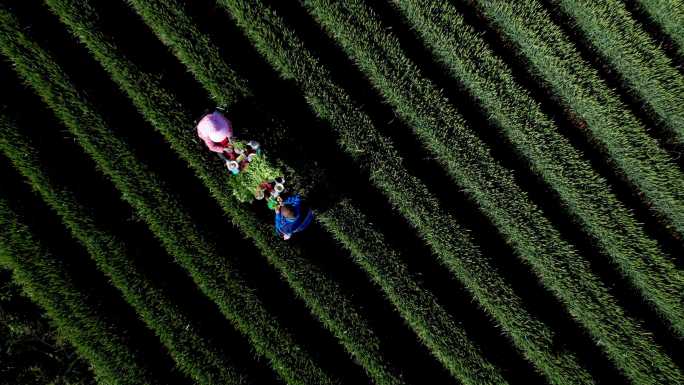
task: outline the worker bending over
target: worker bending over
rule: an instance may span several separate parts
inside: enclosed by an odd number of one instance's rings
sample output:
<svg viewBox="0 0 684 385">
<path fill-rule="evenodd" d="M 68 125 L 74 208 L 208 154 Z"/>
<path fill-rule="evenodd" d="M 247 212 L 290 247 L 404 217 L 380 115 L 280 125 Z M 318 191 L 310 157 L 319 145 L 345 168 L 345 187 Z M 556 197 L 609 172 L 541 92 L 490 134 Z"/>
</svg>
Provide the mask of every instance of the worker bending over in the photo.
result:
<svg viewBox="0 0 684 385">
<path fill-rule="evenodd" d="M 218 153 L 233 176 L 240 179 L 234 179 L 234 192 L 240 201 L 246 202 L 252 199 L 265 200 L 269 208 L 275 211 L 275 227 L 277 234 L 285 240 L 290 239 L 293 234 L 301 231 L 308 227 L 313 218 L 313 210 L 302 207 L 302 198 L 297 194 L 288 197 L 284 196 L 285 189 L 284 185 L 285 181 L 283 177 L 278 175 L 275 169 L 271 172 L 264 173 L 268 168 L 255 166 L 256 170 L 248 166 L 254 161 L 260 161 L 261 151 L 257 142 L 250 141 L 245 144 L 233 137 L 232 123 L 221 113 L 216 111 L 202 117 L 197 125 L 197 134 L 202 139 L 209 150 Z M 244 181 L 247 185 L 240 185 L 239 181 Z M 248 196 L 238 193 L 243 190 Z M 235 188 L 238 184 L 241 188 Z"/>
<path fill-rule="evenodd" d="M 276 232 L 285 240 L 290 239 L 293 234 L 301 231 L 307 228 L 313 219 L 313 212 L 311 209 L 303 207 L 301 198 L 298 193 L 283 200 L 281 204 L 276 208 L 275 223 Z"/>
</svg>

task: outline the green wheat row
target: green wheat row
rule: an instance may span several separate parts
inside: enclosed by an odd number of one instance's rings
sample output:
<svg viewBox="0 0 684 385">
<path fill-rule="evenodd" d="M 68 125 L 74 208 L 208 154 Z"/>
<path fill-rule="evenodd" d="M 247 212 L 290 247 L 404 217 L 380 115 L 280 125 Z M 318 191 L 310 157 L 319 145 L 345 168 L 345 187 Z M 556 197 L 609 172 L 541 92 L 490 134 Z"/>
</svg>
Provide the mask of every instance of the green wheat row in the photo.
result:
<svg viewBox="0 0 684 385">
<path fill-rule="evenodd" d="M 143 73 L 117 49 L 111 39 L 99 32 L 96 15 L 87 1 L 56 0 L 49 3 L 73 31 L 89 31 L 85 33 L 77 33 L 79 37 L 143 114 L 164 136 L 179 155 L 191 165 L 225 210 L 244 233 L 253 239 L 262 252 L 281 272 L 298 295 L 331 332 L 338 337 L 346 348 L 355 355 L 373 377 L 383 384 L 403 384 L 395 369 L 385 360 L 376 333 L 372 330 L 367 319 L 337 282 L 301 255 L 301 250 L 283 242 L 275 236 L 269 225 L 262 223 L 247 207 L 236 202 L 224 167 L 197 144 L 191 116 L 179 106 L 173 92 L 165 87 L 155 77 Z M 231 76 L 225 87 L 238 81 L 231 72 L 223 72 L 222 77 Z M 231 94 L 227 91 L 222 94 L 224 106 L 230 106 Z M 175 27 L 192 28 L 192 24 L 176 23 Z M 246 92 L 238 86 L 235 95 Z M 157 18 L 165 13 L 158 13 Z"/>
<path fill-rule="evenodd" d="M 103 383 L 125 385 L 152 384 L 156 383 L 136 352 L 132 350 L 131 343 L 124 338 L 121 332 L 96 309 L 87 303 L 88 293 L 76 287 L 69 273 L 58 256 L 53 254 L 43 246 L 16 212 L 10 208 L 9 203 L 4 196 L 0 196 L 0 263 L 12 270 L 14 279 L 20 284 L 31 299 L 41 306 L 56 324 L 58 331 L 72 343 L 80 355 L 89 361 L 98 380 Z"/>
<path fill-rule="evenodd" d="M 677 0 L 637 0 L 640 6 L 646 11 L 649 16 L 677 45 L 679 55 L 679 59 L 684 59 L 684 2 Z"/>
<path fill-rule="evenodd" d="M 64 122 L 80 144 L 95 161 L 100 169 L 110 178 L 125 200 L 134 207 L 169 253 L 188 271 L 199 288 L 218 305 L 225 317 L 233 322 L 237 329 L 249 338 L 258 353 L 268 358 L 278 373 L 293 384 L 328 384 L 333 382 L 303 349 L 293 341 L 292 337 L 264 307 L 253 289 L 228 264 L 228 259 L 217 251 L 217 246 L 199 231 L 191 218 L 180 203 L 164 188 L 160 180 L 136 158 L 126 144 L 115 136 L 91 104 L 74 86 L 52 57 L 22 32 L 15 18 L 6 11 L 1 9 L 0 14 L 0 49 L 15 65 L 15 69 L 26 82 L 33 88 Z"/>
<path fill-rule="evenodd" d="M 0 115 L 0 149 L 29 182 L 42 198 L 60 217 L 73 236 L 86 248 L 100 270 L 106 274 L 125 299 L 136 311 L 167 348 L 180 369 L 200 384 L 243 384 L 244 375 L 228 361 L 226 356 L 210 341 L 198 334 L 199 325 L 165 292 L 147 277 L 130 257 L 122 240 L 103 230 L 86 208 L 81 205 L 66 187 L 57 186 L 45 172 L 37 156 L 38 152 L 26 139 L 24 135 L 8 117 Z"/>
<path fill-rule="evenodd" d="M 583 230 L 588 233 L 634 285 L 672 324 L 679 334 L 684 336 L 684 304 L 681 299 L 684 288 L 684 275 L 653 239 L 649 238 L 642 225 L 638 224 L 633 216 L 616 198 L 607 182 L 591 168 L 590 163 L 558 132 L 558 128 L 550 117 L 544 114 L 538 102 L 515 80 L 509 67 L 488 46 L 464 20 L 453 6 L 439 1 L 396 0 L 395 2 L 432 52 L 467 89 L 488 114 L 489 118 L 511 142 L 519 154 L 528 160 L 532 170 L 554 189 Z"/>
<path fill-rule="evenodd" d="M 599 76 L 598 71 L 583 60 L 574 45 L 558 26 L 553 23 L 547 11 L 534 0 L 512 2 L 475 0 L 477 7 L 509 41 L 514 43 L 519 53 L 527 61 L 530 71 L 559 98 L 563 105 L 587 125 L 584 129 L 591 140 L 610 160 L 610 164 L 638 191 L 642 193 L 652 209 L 680 238 L 684 238 L 684 175 L 670 157 L 646 131 L 645 127 L 629 110 Z"/>
<path fill-rule="evenodd" d="M 613 361 L 629 377 L 639 382 L 683 381 L 684 376 L 675 364 L 645 331 L 638 321 L 626 315 L 608 289 L 591 270 L 589 263 L 566 241 L 516 183 L 511 172 L 497 163 L 489 153 L 489 149 L 478 139 L 461 116 L 401 50 L 399 42 L 381 22 L 371 9 L 358 0 L 349 0 L 342 3 L 329 0 L 306 0 L 305 4 L 309 10 L 354 60 L 397 113 L 409 124 L 454 180 L 480 206 L 480 210 L 492 221 L 523 261 L 531 265 L 541 281 L 566 307 L 571 315 L 585 327 Z M 346 15 L 355 15 L 351 21 Z"/>
<path fill-rule="evenodd" d="M 563 384 L 592 383 L 591 377 L 577 362 L 573 354 L 565 350 L 555 351 L 552 346 L 553 330 L 529 314 L 521 300 L 475 245 L 453 216 L 446 214 L 435 198 L 420 180 L 406 171 L 401 158 L 389 139 L 380 135 L 367 115 L 359 110 L 348 94 L 330 80 L 329 74 L 307 50 L 299 39 L 270 8 L 257 1 L 248 4 L 238 1 L 222 0 L 218 3 L 224 5 L 258 50 L 279 72 L 284 78 L 293 80 L 299 86 L 313 110 L 334 130 L 343 149 L 370 172 L 371 182 L 384 192 L 393 206 L 405 216 L 445 265 L 462 281 L 481 305 L 501 327 L 530 361 L 554 383 Z"/>
<path fill-rule="evenodd" d="M 327 230 L 352 251 L 356 261 L 367 261 L 360 264 L 376 281 L 426 344 L 451 372 L 455 376 L 467 383 L 501 383 L 503 380 L 493 367 L 483 359 L 467 339 L 463 330 L 458 327 L 428 293 L 423 293 L 411 277 L 397 272 L 408 272 L 397 256 L 386 261 L 380 258 L 370 259 L 360 252 L 364 239 L 348 235 L 349 231 L 359 232 L 372 239 L 381 239 L 381 235 L 374 231 L 370 225 L 355 220 L 356 216 L 340 215 L 340 209 L 354 213 L 358 212 L 348 200 L 335 207 L 317 215 Z M 213 85 L 222 80 L 220 74 L 233 72 L 231 68 L 221 58 L 210 37 L 191 27 L 194 23 L 188 18 L 180 3 L 169 1 L 137 1 L 130 1 L 137 11 L 188 68 L 215 100 L 228 101 L 233 90 L 230 86 L 218 91 Z M 277 149 L 281 147 L 270 133 L 283 127 L 268 128 L 265 136 L 271 138 L 268 145 Z M 186 26 L 192 32 L 184 34 L 179 33 L 178 25 Z M 173 18 L 159 18 L 158 15 L 180 15 Z M 375 252 L 383 249 L 376 247 Z M 421 312 L 421 308 L 430 310 Z M 238 83 L 245 84 L 246 80 Z"/>
<path fill-rule="evenodd" d="M 572 18 L 577 28 L 581 30 L 583 37 L 603 59 L 613 67 L 630 90 L 641 99 L 648 108 L 653 111 L 656 119 L 669 129 L 679 144 L 684 144 L 684 77 L 674 66 L 672 62 L 643 29 L 632 17 L 621 1 L 617 0 L 591 1 L 585 0 L 552 0 L 561 10 Z"/>
</svg>

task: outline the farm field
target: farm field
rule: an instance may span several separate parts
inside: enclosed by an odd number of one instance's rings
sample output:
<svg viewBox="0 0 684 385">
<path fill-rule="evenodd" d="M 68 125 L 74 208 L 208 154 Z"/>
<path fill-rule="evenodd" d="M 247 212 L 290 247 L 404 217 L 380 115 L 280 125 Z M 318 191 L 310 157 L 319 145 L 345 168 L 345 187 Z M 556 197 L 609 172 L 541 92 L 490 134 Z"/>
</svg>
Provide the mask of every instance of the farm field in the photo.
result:
<svg viewBox="0 0 684 385">
<path fill-rule="evenodd" d="M 477 384 L 684 384 L 684 66 L 681 1 L 486 0 L 250 0 L 0 0 L 0 272 L 4 285 L 0 305 L 0 330 L 26 346 L 24 353 L 4 343 L 3 385 L 53 377 L 55 383 L 148 384 L 374 384 L 378 385 Z M 263 201 L 238 199 L 236 178 L 196 134 L 199 118 L 218 108 L 231 120 L 236 138 L 259 141 L 268 167 L 283 171 L 288 193 L 299 193 L 315 215 L 309 228 L 285 241 L 274 230 L 274 214 Z M 52 354 L 37 366 L 32 344 L 25 342 L 32 333 L 43 333 Z"/>
</svg>

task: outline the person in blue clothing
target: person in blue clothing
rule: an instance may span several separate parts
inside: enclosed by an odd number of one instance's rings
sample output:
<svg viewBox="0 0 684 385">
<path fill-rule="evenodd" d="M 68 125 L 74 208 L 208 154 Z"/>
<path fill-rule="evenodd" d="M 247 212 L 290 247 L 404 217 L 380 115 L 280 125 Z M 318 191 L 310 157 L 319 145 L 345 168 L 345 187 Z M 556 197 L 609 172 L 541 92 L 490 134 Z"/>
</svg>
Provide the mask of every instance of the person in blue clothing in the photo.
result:
<svg viewBox="0 0 684 385">
<path fill-rule="evenodd" d="M 313 218 L 313 211 L 310 209 L 302 207 L 302 200 L 298 193 L 283 200 L 276 208 L 275 223 L 276 232 L 285 240 L 290 239 L 292 235 L 305 229 L 309 226 Z"/>
</svg>

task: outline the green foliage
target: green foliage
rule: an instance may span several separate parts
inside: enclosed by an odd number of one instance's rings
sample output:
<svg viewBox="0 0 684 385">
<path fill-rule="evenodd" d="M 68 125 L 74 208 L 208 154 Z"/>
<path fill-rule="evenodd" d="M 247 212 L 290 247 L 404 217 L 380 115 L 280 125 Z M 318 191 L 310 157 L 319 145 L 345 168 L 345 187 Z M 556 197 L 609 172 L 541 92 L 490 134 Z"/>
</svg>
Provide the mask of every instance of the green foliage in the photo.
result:
<svg viewBox="0 0 684 385">
<path fill-rule="evenodd" d="M 98 14 L 96 1 L 46 0 L 48 6 L 86 47 L 138 109 L 192 169 L 242 233 L 252 240 L 304 303 L 377 385 L 399 385 L 407 383 L 389 360 L 371 322 L 337 279 L 310 262 L 299 247 L 282 241 L 249 205 L 258 184 L 287 172 L 288 188 L 322 180 L 305 158 L 302 162 L 284 152 L 294 148 L 286 126 L 258 105 L 247 81 L 226 62 L 234 52 L 221 50 L 177 0 L 126 0 L 215 100 L 227 110 L 248 104 L 264 114 L 257 120 L 268 123 L 254 131 L 245 127 L 241 135 L 265 137 L 274 154 L 256 158 L 247 171 L 233 177 L 194 135 L 194 114 L 182 105 L 161 73 L 146 73 L 120 51 L 114 39 L 100 30 L 105 14 Z M 522 261 L 526 262 L 622 371 L 635 383 L 684 383 L 682 373 L 637 321 L 627 315 L 573 246 L 566 242 L 513 178 L 512 172 L 498 164 L 464 119 L 400 48 L 399 41 L 363 1 L 302 0 L 306 7 L 368 77 L 387 103 L 413 130 L 451 177 L 500 231 Z M 594 380 L 571 351 L 557 345 L 555 331 L 531 314 L 495 265 L 420 179 L 406 170 L 402 156 L 294 33 L 264 1 L 219 0 L 273 68 L 300 88 L 308 104 L 335 133 L 342 148 L 369 174 L 371 183 L 380 190 L 524 356 L 553 384 L 590 384 Z M 440 61 L 484 109 L 491 122 L 563 203 L 565 211 L 680 335 L 684 335 L 683 275 L 576 149 L 558 133 L 557 127 L 507 67 L 447 1 L 392 0 Z M 35 89 L 168 251 L 286 383 L 307 385 L 336 383 L 261 304 L 259 295 L 201 228 L 159 177 L 139 160 L 48 53 L 28 37 L 5 7 L 0 5 L 0 49 L 27 84 Z M 535 0 L 508 3 L 478 0 L 473 3 L 514 43 L 533 71 L 579 121 L 581 127 L 677 237 L 684 236 L 684 175 L 592 68 L 582 61 L 573 45 Z M 128 255 L 124 242 L 106 231 L 66 187 L 58 186 L 43 171 L 36 151 L 9 119 L 0 115 L 0 149 L 51 207 L 168 350 L 181 370 L 200 384 L 249 382 L 226 356 L 157 283 L 151 281 Z M 486 360 L 458 322 L 412 274 L 400 255 L 352 201 L 335 196 L 329 209 L 317 211 L 318 223 L 345 248 L 381 290 L 422 342 L 456 380 L 466 384 L 505 384 L 501 371 Z M 71 283 L 59 259 L 46 252 L 0 197 L 0 265 L 11 267 L 26 289 L 47 312 L 62 333 L 91 364 L 102 383 L 149 383 L 154 381 L 123 338 Z M 682 137 L 684 79 L 617 0 L 596 4 L 581 0 L 551 0 L 572 16 L 587 39 L 658 119 Z M 660 0 L 640 0 L 642 6 L 668 33 L 676 35 L 679 7 L 668 13 Z M 17 322 L 13 337 L 32 329 Z"/>
<path fill-rule="evenodd" d="M 684 238 L 684 175 L 669 156 L 647 132 L 643 125 L 600 77 L 597 71 L 583 60 L 574 45 L 558 26 L 551 21 L 551 16 L 534 0 L 511 2 L 495 2 L 478 0 L 474 2 L 482 12 L 507 39 L 514 43 L 519 53 L 527 62 L 531 72 L 558 97 L 562 104 L 584 122 L 578 127 L 584 129 L 597 148 L 604 152 L 611 160 L 610 164 L 638 191 L 642 193 L 652 209 L 680 238 Z"/>
<path fill-rule="evenodd" d="M 86 97 L 76 89 L 51 56 L 22 33 L 15 19 L 5 10 L 0 15 L 1 22 L 0 47 L 3 53 L 12 60 L 18 73 L 43 99 L 66 125 L 82 147 L 96 162 L 99 168 L 107 175 L 122 194 L 124 200 L 134 207 L 169 253 L 188 271 L 200 289 L 218 305 L 224 316 L 233 322 L 237 329 L 248 337 L 258 353 L 269 358 L 277 371 L 291 382 L 297 384 L 328 384 L 332 382 L 305 351 L 293 341 L 292 336 L 281 327 L 279 323 L 262 304 L 254 289 L 250 287 L 230 265 L 228 258 L 220 253 L 216 244 L 197 229 L 195 222 L 183 207 L 163 185 L 159 178 L 140 161 L 120 138 L 116 137 Z M 75 20 L 67 17 L 78 13 L 82 6 L 81 2 L 53 1 L 50 5 L 67 22 Z"/>
<path fill-rule="evenodd" d="M 393 206 L 402 213 L 445 265 L 460 279 L 475 298 L 509 336 L 524 355 L 555 383 L 592 383 L 591 377 L 577 362 L 573 354 L 565 349 L 553 349 L 554 333 L 549 327 L 529 313 L 522 301 L 488 259 L 484 257 L 454 216 L 446 213 L 437 200 L 420 180 L 406 171 L 402 159 L 389 139 L 379 134 L 369 117 L 355 105 L 345 91 L 331 81 L 331 76 L 305 48 L 303 44 L 273 11 L 260 2 L 248 5 L 238 1 L 223 0 L 223 4 L 260 52 L 285 78 L 294 80 L 305 95 L 311 107 L 338 135 L 340 145 L 361 165 L 368 168 L 372 183 L 384 192 Z"/>
<path fill-rule="evenodd" d="M 199 145 L 194 133 L 192 115 L 179 106 L 173 92 L 162 85 L 156 76 L 142 73 L 118 51 L 110 38 L 98 32 L 97 22 L 98 16 L 87 6 L 88 2 L 56 1 L 50 3 L 66 23 L 78 31 L 89 31 L 78 35 L 128 95 L 143 114 L 160 132 L 167 140 L 175 151 L 192 167 L 233 222 L 245 235 L 253 240 L 262 253 L 283 275 L 289 284 L 319 319 L 341 340 L 344 345 L 381 383 L 398 384 L 404 383 L 387 362 L 380 348 L 380 342 L 362 312 L 335 280 L 306 259 L 299 248 L 284 243 L 274 234 L 271 225 L 263 223 L 249 208 L 234 199 L 229 177 L 223 167 Z M 266 355 L 273 360 L 274 369 L 289 382 L 310 384 L 331 383 L 331 379 L 312 362 L 308 362 L 305 353 L 298 348 L 280 349 Z M 159 17 L 152 25 L 157 27 L 170 24 L 183 33 L 193 37 L 195 28 L 192 22 L 175 22 L 162 16 L 169 14 L 160 3 L 147 1 L 144 5 L 157 6 L 154 15 Z M 221 103 L 229 109 L 235 100 L 234 91 L 240 89 L 227 86 L 241 80 L 234 79 L 222 88 Z M 221 77 L 233 72 L 219 68 Z M 175 38 L 179 33 L 163 35 L 170 39 Z M 75 15 L 88 15 L 81 18 Z"/>
<path fill-rule="evenodd" d="M 646 11 L 651 19 L 677 44 L 679 56 L 679 59 L 684 59 L 684 2 L 668 0 L 637 0 L 638 4 Z"/>
<path fill-rule="evenodd" d="M 230 186 L 236 199 L 240 202 L 252 202 L 256 191 L 260 184 L 265 181 L 271 181 L 284 174 L 273 166 L 265 159 L 264 155 L 256 155 L 248 165 L 246 169 L 235 175 L 230 175 Z"/>
<path fill-rule="evenodd" d="M 396 282 L 383 271 L 381 286 L 395 304 L 399 304 L 405 318 L 413 320 L 412 325 L 426 343 L 453 373 L 467 382 L 474 378 L 497 378 L 496 372 L 474 352 L 474 348 L 464 339 L 458 340 L 456 336 L 464 337 L 454 324 L 433 301 L 430 309 L 434 314 L 423 313 L 409 304 L 416 305 L 427 299 L 434 301 L 429 295 L 413 291 L 410 298 L 404 299 L 397 294 L 405 288 L 416 284 L 408 277 L 404 277 L 402 282 Z M 187 26 L 192 25 L 190 20 L 180 18 L 176 20 L 165 19 L 160 21 L 158 14 L 183 14 L 179 6 L 173 2 L 166 2 L 162 5 L 155 1 L 138 2 L 132 1 L 137 10 L 155 30 L 160 38 L 172 48 L 181 61 L 185 63 L 209 92 L 213 92 L 213 85 L 221 80 L 220 74 L 230 73 L 230 68 L 219 56 L 213 54 L 216 49 L 207 36 L 201 36 L 197 30 L 183 37 L 174 26 L 179 24 Z M 344 235 L 356 226 L 355 218 L 341 216 L 333 222 L 325 220 L 325 227 L 343 242 L 350 249 L 358 250 L 359 244 L 352 236 Z M 230 97 L 225 94 L 234 91 L 229 87 L 225 87 L 221 93 L 211 95 L 217 100 L 226 100 Z M 334 209 L 328 212 L 317 214 L 319 218 L 333 217 Z M 468 365 L 482 369 L 482 373 L 475 373 L 471 370 L 465 369 Z M 208 52 L 210 60 L 205 57 L 203 62 L 198 62 L 202 52 Z M 363 362 L 372 362 L 368 357 L 370 353 L 363 353 Z M 269 141 L 270 146 L 278 146 L 279 139 Z M 368 272 L 373 270 L 368 264 L 361 264 Z M 471 360 L 466 364 L 460 363 L 464 356 Z M 351 203 L 346 201 L 345 207 L 350 207 Z M 376 260 L 372 263 L 380 264 L 382 260 Z M 206 70 L 211 69 L 223 69 L 219 71 Z M 155 12 L 150 11 L 153 6 Z M 398 263 L 396 258 L 393 263 Z"/>
<path fill-rule="evenodd" d="M 610 187 L 572 145 L 560 134 L 552 119 L 544 114 L 538 102 L 516 82 L 510 69 L 465 22 L 462 16 L 451 6 L 442 2 L 430 1 L 400 0 L 395 2 L 432 52 L 470 92 L 486 110 L 490 119 L 511 142 L 519 153 L 528 160 L 531 168 L 550 186 L 555 190 L 577 222 L 595 241 L 633 284 L 673 325 L 680 334 L 684 336 L 684 304 L 681 300 L 681 294 L 684 290 L 684 275 L 658 245 L 613 194 Z"/>
<path fill-rule="evenodd" d="M 86 208 L 79 204 L 72 194 L 67 188 L 55 185 L 45 173 L 37 156 L 38 152 L 26 139 L 14 124 L 6 116 L 0 115 L 0 149 L 40 195 L 43 199 L 61 218 L 74 237 L 79 240 L 88 251 L 100 270 L 104 272 L 121 292 L 126 301 L 133 306 L 136 311 L 156 334 L 167 348 L 182 372 L 189 375 L 199 384 L 242 384 L 244 375 L 227 360 L 224 353 L 210 341 L 198 334 L 199 326 L 166 292 L 142 273 L 141 268 L 131 259 L 123 241 L 103 230 Z"/>
<path fill-rule="evenodd" d="M 399 252 L 386 244 L 383 235 L 374 230 L 367 217 L 348 200 L 339 201 L 328 213 L 319 214 L 320 221 L 351 253 L 354 260 L 364 268 L 374 282 L 384 290 L 387 296 L 404 318 L 416 332 L 422 341 L 452 374 L 464 384 L 502 384 L 506 383 L 498 369 L 484 359 L 476 346 L 471 343 L 465 331 L 446 311 L 437 301 L 433 295 L 415 280 L 402 260 Z"/>
<path fill-rule="evenodd" d="M 366 257 L 359 250 L 370 250 L 362 245 L 364 240 L 349 233 L 362 234 L 370 239 L 382 238 L 370 225 L 357 222 L 355 215 L 343 215 L 348 210 L 357 213 L 348 200 L 338 206 L 317 214 L 326 229 L 345 245 L 352 252 L 355 259 L 376 281 L 426 344 L 453 374 L 467 383 L 473 379 L 480 383 L 494 382 L 501 383 L 500 375 L 479 354 L 474 346 L 466 339 L 465 334 L 435 301 L 431 295 L 422 291 L 411 277 L 402 275 L 397 271 L 406 271 L 406 267 L 402 265 L 398 257 L 391 258 L 389 253 L 382 253 L 388 259 Z M 177 2 L 133 1 L 132 4 L 165 43 L 170 46 L 181 61 L 185 63 L 198 80 L 216 100 L 228 100 L 232 91 L 233 87 L 224 87 L 224 91 L 217 90 L 214 85 L 221 81 L 221 74 L 231 73 L 231 69 L 216 52 L 216 45 L 211 42 L 210 38 L 196 30 L 184 37 L 176 26 L 180 24 L 187 26 L 193 25 Z M 268 132 L 270 147 L 277 147 L 282 144 L 278 138 L 270 133 L 282 128 L 276 126 Z M 159 19 L 158 14 L 184 15 L 175 19 Z M 376 254 L 383 250 L 382 246 L 372 249 Z M 396 266 L 394 270 L 385 271 L 391 266 Z"/>
<path fill-rule="evenodd" d="M 573 18 L 576 27 L 582 31 L 585 40 L 591 43 L 595 51 L 616 70 L 633 94 L 638 95 L 645 104 L 653 113 L 656 119 L 669 129 L 679 144 L 684 144 L 684 75 L 677 71 L 672 62 L 633 18 L 622 2 L 617 0 L 607 0 L 599 2 L 587 0 L 552 0 L 560 9 Z M 680 2 L 679 7 L 681 12 L 683 6 Z M 680 26 L 681 29 L 684 33 L 684 26 Z M 671 7 L 677 9 L 676 4 Z"/>
<path fill-rule="evenodd" d="M 45 310 L 46 314 L 54 321 L 59 333 L 71 342 L 80 355 L 90 362 L 98 382 L 109 384 L 155 384 L 153 378 L 132 347 L 132 343 L 123 336 L 123 331 L 114 325 L 98 308 L 91 304 L 87 293 L 76 286 L 60 258 L 50 253 L 31 232 L 16 212 L 11 209 L 8 202 L 4 196 L 0 196 L 0 260 L 12 270 L 15 281 L 21 285 L 27 295 Z M 6 18 L 0 13 L 4 23 Z"/>
<path fill-rule="evenodd" d="M 0 384 L 5 385 L 40 385 L 94 385 L 94 376 L 87 364 L 58 333 L 52 321 L 22 294 L 19 286 L 11 280 L 11 272 L 0 269 L 0 363 Z"/>
<path fill-rule="evenodd" d="M 437 158 L 454 181 L 479 205 L 481 210 L 496 226 L 521 259 L 532 267 L 541 281 L 566 307 L 571 315 L 586 328 L 596 341 L 601 341 L 604 352 L 634 381 L 669 382 L 684 381 L 684 375 L 656 342 L 647 334 L 638 321 L 627 315 L 607 288 L 591 270 L 590 264 L 567 242 L 515 181 L 511 171 L 499 165 L 462 117 L 434 85 L 428 80 L 402 51 L 399 42 L 372 11 L 359 0 L 349 0 L 342 3 L 329 0 L 306 0 L 305 4 L 310 11 L 353 59 L 397 113 L 413 128 L 414 132 Z M 348 18 L 349 13 L 356 16 L 352 19 Z"/>
</svg>

